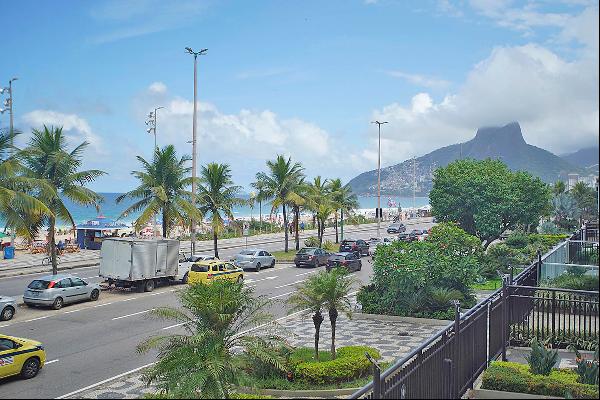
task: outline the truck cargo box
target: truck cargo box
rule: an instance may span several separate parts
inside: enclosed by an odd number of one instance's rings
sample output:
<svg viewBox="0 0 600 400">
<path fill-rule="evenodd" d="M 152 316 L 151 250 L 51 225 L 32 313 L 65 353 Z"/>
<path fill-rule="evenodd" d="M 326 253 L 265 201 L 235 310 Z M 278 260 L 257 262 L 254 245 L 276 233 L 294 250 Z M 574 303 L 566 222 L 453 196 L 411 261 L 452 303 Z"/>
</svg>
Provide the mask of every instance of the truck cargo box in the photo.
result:
<svg viewBox="0 0 600 400">
<path fill-rule="evenodd" d="M 174 278 L 178 276 L 179 241 L 168 239 L 147 239 L 125 238 L 106 238 L 102 243 L 99 275 L 107 279 L 125 281 L 138 281 L 157 278 Z"/>
</svg>

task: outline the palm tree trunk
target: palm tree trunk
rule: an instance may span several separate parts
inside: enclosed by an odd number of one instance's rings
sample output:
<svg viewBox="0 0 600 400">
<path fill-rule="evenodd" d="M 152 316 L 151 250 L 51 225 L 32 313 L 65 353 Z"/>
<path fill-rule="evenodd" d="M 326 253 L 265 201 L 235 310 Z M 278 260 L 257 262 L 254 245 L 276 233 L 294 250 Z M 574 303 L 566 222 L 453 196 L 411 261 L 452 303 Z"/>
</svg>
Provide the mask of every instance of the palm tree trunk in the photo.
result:
<svg viewBox="0 0 600 400">
<path fill-rule="evenodd" d="M 164 208 L 163 207 L 162 216 L 162 230 L 163 238 L 165 238 L 166 240 L 167 234 L 167 228 L 166 213 Z M 153 225 L 153 232 L 155 232 L 155 228 Z"/>
<path fill-rule="evenodd" d="M 294 214 L 295 212 L 295 221 L 294 225 L 295 233 L 295 247 L 297 252 L 299 249 L 299 207 L 295 207 Z"/>
<path fill-rule="evenodd" d="M 218 248 L 218 237 L 217 232 L 213 227 L 213 238 L 214 250 L 214 254 L 215 258 L 219 259 Z"/>
<path fill-rule="evenodd" d="M 56 250 L 55 229 L 55 218 L 51 217 L 50 219 L 49 236 L 49 246 L 50 254 L 52 265 L 52 274 L 56 276 L 58 272 L 57 265 L 57 254 Z"/>
<path fill-rule="evenodd" d="M 287 253 L 289 249 L 288 242 L 289 237 L 288 232 L 287 217 L 286 212 L 286 208 L 285 204 L 282 205 L 283 215 L 283 221 L 285 237 L 285 252 Z"/>
<path fill-rule="evenodd" d="M 342 208 L 340 211 L 340 220 L 341 240 L 343 240 L 343 236 L 344 220 L 344 211 Z"/>
<path fill-rule="evenodd" d="M 317 218 L 316 222 L 317 226 L 317 234 L 319 242 L 319 247 L 321 247 L 322 241 L 321 236 L 320 219 Z"/>
<path fill-rule="evenodd" d="M 338 216 L 337 211 L 336 209 L 335 216 L 335 224 L 334 222 L 335 228 L 336 242 L 334 243 L 339 243 L 338 228 Z"/>
<path fill-rule="evenodd" d="M 262 200 L 259 200 L 259 233 L 262 233 Z"/>
<path fill-rule="evenodd" d="M 331 355 L 333 361 L 336 357 L 335 339 L 336 333 L 336 323 L 338 316 L 338 312 L 336 308 L 333 308 L 329 309 L 329 315 L 331 326 Z"/>
<path fill-rule="evenodd" d="M 314 339 L 315 349 L 315 360 L 318 361 L 319 359 L 319 347 L 320 331 L 320 327 L 324 319 L 320 311 L 319 311 L 314 314 L 312 318 L 315 329 L 315 335 Z"/>
</svg>

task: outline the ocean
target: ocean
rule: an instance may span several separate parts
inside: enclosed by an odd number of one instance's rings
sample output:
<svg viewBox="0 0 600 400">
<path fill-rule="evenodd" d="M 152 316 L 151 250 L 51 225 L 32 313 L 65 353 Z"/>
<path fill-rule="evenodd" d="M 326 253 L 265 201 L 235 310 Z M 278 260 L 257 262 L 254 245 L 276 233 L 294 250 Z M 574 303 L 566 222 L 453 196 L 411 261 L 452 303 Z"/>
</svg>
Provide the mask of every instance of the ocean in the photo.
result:
<svg viewBox="0 0 600 400">
<path fill-rule="evenodd" d="M 126 200 L 119 204 L 116 203 L 116 198 L 122 193 L 98 193 L 104 197 L 104 201 L 100 205 L 100 209 L 98 213 L 93 206 L 83 206 L 74 203 L 66 199 L 65 204 L 72 214 L 76 224 L 81 224 L 100 215 L 116 220 L 127 207 L 134 203 L 132 200 Z M 390 207 L 395 208 L 399 205 L 405 209 L 413 206 L 413 197 L 400 197 L 382 196 L 381 201 L 382 208 Z M 258 217 L 259 213 L 259 206 L 257 202 L 253 210 L 247 205 L 235 207 L 233 211 L 236 218 L 241 218 L 253 216 Z M 359 197 L 360 209 L 375 209 L 377 204 L 377 197 Z M 414 203 L 416 207 L 421 207 L 429 204 L 429 197 L 416 197 Z M 128 224 L 135 220 L 140 213 L 133 213 L 120 220 Z M 263 215 L 268 215 L 271 208 L 271 204 L 263 204 L 262 209 Z M 247 199 L 250 195 L 241 195 L 240 197 Z M 0 221 L 2 221 L 1 214 Z"/>
</svg>

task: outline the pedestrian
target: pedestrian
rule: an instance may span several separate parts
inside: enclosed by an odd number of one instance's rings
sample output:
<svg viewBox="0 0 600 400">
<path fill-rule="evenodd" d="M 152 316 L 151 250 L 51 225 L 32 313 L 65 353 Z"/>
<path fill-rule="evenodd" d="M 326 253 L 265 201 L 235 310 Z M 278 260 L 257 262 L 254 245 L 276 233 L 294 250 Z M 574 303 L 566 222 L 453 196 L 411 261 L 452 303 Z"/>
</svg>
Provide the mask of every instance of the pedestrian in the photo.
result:
<svg viewBox="0 0 600 400">
<path fill-rule="evenodd" d="M 303 220 L 300 224 L 300 228 L 302 232 L 304 232 L 305 226 Z"/>
</svg>

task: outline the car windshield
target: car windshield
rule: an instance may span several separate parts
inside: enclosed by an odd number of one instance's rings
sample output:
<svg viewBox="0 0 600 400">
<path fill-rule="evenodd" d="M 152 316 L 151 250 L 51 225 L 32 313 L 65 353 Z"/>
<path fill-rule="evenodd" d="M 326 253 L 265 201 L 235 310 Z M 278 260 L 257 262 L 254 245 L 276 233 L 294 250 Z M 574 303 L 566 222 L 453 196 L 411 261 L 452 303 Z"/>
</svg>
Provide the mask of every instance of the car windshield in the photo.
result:
<svg viewBox="0 0 600 400">
<path fill-rule="evenodd" d="M 315 249 L 307 248 L 303 248 L 297 253 L 300 254 L 309 254 L 313 252 L 314 250 Z"/>
<path fill-rule="evenodd" d="M 196 272 L 207 272 L 209 271 L 209 267 L 206 265 L 196 265 L 198 264 L 192 265 L 191 270 L 191 271 Z"/>
<path fill-rule="evenodd" d="M 344 255 L 336 254 L 335 254 L 330 257 L 331 260 L 343 260 L 345 258 Z"/>
<path fill-rule="evenodd" d="M 28 286 L 29 289 L 47 289 L 51 282 L 52 281 L 42 280 L 33 280 Z"/>
<path fill-rule="evenodd" d="M 356 242 L 353 240 L 345 240 L 341 243 L 344 244 L 352 244 Z"/>
<path fill-rule="evenodd" d="M 244 250 L 239 253 L 241 255 L 254 255 L 255 252 L 253 251 L 248 250 Z"/>
</svg>

